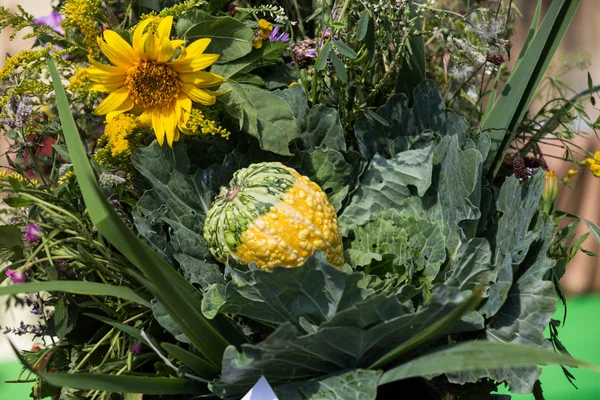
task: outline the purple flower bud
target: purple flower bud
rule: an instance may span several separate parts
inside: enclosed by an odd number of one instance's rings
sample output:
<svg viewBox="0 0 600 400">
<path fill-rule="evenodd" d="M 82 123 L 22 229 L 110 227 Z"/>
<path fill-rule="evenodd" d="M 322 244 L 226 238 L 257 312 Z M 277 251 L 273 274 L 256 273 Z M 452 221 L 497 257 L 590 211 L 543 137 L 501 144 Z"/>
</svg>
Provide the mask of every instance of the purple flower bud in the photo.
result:
<svg viewBox="0 0 600 400">
<path fill-rule="evenodd" d="M 141 342 L 137 342 L 131 346 L 131 352 L 136 355 L 138 355 L 142 353 L 142 344 Z"/>
<path fill-rule="evenodd" d="M 14 284 L 22 284 L 26 282 L 28 274 L 27 272 L 20 272 L 9 269 L 4 273 L 11 278 Z"/>
<path fill-rule="evenodd" d="M 269 38 L 270 42 L 274 42 L 279 41 L 284 42 L 284 43 L 289 41 L 291 37 L 289 33 L 285 32 L 279 32 L 280 28 L 275 26 L 271 33 Z"/>
<path fill-rule="evenodd" d="M 47 25 L 55 31 L 60 34 L 64 34 L 64 30 L 60 25 L 64 18 L 59 12 L 53 10 L 49 15 L 36 18 L 34 20 L 35 23 L 41 25 Z"/>
<path fill-rule="evenodd" d="M 37 224 L 33 223 L 28 223 L 25 229 L 26 240 L 31 244 L 35 243 L 42 239 L 40 235 L 41 231 L 41 230 L 39 226 Z"/>
</svg>

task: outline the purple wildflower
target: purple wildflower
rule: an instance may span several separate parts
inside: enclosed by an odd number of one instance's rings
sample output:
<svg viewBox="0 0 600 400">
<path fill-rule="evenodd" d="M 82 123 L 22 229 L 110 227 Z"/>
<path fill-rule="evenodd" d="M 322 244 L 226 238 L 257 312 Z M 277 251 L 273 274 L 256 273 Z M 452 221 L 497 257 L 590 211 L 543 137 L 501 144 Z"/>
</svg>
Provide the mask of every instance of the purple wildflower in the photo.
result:
<svg viewBox="0 0 600 400">
<path fill-rule="evenodd" d="M 4 273 L 11 278 L 14 284 L 22 284 L 26 282 L 28 274 L 27 272 L 20 272 L 9 269 Z"/>
<path fill-rule="evenodd" d="M 309 38 L 305 39 L 297 42 L 293 47 L 293 54 L 297 64 L 301 67 L 305 67 L 313 63 L 318 54 L 316 43 L 315 41 Z"/>
<path fill-rule="evenodd" d="M 274 42 L 278 41 L 285 42 L 289 42 L 291 37 L 289 33 L 281 31 L 283 32 L 280 33 L 280 28 L 278 27 L 274 27 L 269 37 L 270 42 Z"/>
<path fill-rule="evenodd" d="M 141 342 L 137 342 L 131 346 L 131 352 L 136 355 L 138 355 L 142 353 L 142 344 Z"/>
<path fill-rule="evenodd" d="M 33 223 L 28 223 L 25 229 L 26 240 L 31 244 L 35 243 L 42 239 L 40 235 L 41 231 L 41 230 L 39 226 L 37 224 Z"/>
<path fill-rule="evenodd" d="M 64 30 L 61 26 L 61 22 L 65 19 L 58 11 L 53 10 L 49 15 L 40 17 L 34 19 L 34 22 L 40 25 L 47 25 L 53 29 L 53 30 L 59 34 L 64 34 Z"/>
</svg>

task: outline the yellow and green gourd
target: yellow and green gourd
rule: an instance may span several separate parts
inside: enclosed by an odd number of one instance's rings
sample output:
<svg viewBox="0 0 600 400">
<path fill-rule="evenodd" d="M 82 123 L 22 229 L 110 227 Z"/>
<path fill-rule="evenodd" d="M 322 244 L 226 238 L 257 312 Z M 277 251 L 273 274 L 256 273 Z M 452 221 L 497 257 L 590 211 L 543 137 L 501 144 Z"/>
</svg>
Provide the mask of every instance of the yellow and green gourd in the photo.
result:
<svg viewBox="0 0 600 400">
<path fill-rule="evenodd" d="M 225 262 L 230 255 L 244 263 L 255 262 L 260 269 L 271 269 L 276 266 L 293 267 L 299 266 L 317 250 L 322 250 L 331 264 L 340 267 L 343 263 L 343 247 L 335 210 L 329 202 L 326 195 L 319 186 L 293 169 L 277 162 L 266 162 L 253 164 L 236 172 L 228 186 L 223 187 L 208 211 L 203 233 L 211 252 L 218 260 Z"/>
</svg>

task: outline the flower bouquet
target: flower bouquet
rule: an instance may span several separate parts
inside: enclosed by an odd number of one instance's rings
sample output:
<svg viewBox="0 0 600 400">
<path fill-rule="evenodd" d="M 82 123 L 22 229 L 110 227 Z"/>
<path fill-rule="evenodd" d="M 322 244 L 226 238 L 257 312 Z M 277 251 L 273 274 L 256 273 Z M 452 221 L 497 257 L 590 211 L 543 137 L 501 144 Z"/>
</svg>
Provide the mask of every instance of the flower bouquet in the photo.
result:
<svg viewBox="0 0 600 400">
<path fill-rule="evenodd" d="M 20 7 L 16 13 L 0 8 L 0 28 L 32 28 L 35 47 L 9 57 L 1 71 L 4 135 L 11 141 L 0 183 L 7 207 L 0 230 L 0 255 L 8 307 L 24 307 L 39 316 L 38 323 L 2 328 L 7 335 L 33 334 L 35 347 L 17 353 L 24 367 L 18 380 L 33 383 L 32 397 L 60 399 L 241 398 L 264 376 L 280 399 L 372 399 L 376 398 L 461 399 L 507 398 L 493 393 L 504 383 L 513 393 L 531 393 L 543 399 L 539 364 L 561 364 L 569 380 L 569 367 L 598 368 L 570 356 L 558 338 L 560 322 L 551 318 L 562 295 L 557 281 L 585 238 L 574 238 L 576 223 L 560 224 L 568 215 L 554 206 L 560 180 L 545 164 L 541 140 L 550 136 L 570 150 L 565 158 L 598 174 L 599 155 L 579 154 L 571 141 L 579 133 L 570 123 L 577 118 L 596 126 L 581 104 L 594 100 L 595 87 L 568 100 L 560 93 L 537 114 L 527 113 L 534 95 L 544 90 L 544 74 L 580 1 L 554 1 L 542 19 L 540 1 L 525 45 L 512 68 L 507 68 L 516 9 L 510 0 L 475 6 L 468 1 L 317 1 L 309 6 L 296 1 L 268 5 L 253 1 L 191 0 L 63 0 L 47 18 L 36 19 Z M 600 227 L 582 220 L 599 241 Z M 576 169 L 560 181 L 567 184 Z"/>
</svg>

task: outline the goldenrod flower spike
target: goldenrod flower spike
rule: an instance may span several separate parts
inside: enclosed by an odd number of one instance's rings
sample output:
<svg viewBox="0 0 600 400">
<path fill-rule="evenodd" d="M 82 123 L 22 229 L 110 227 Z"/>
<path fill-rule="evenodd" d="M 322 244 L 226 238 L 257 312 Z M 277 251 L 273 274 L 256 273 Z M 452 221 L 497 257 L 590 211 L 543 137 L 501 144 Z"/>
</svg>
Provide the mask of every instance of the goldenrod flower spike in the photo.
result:
<svg viewBox="0 0 600 400">
<path fill-rule="evenodd" d="M 162 19 L 149 18 L 141 22 L 134 31 L 131 45 L 113 30 L 107 30 L 97 40 L 100 49 L 113 65 L 106 65 L 91 59 L 92 66 L 88 70 L 91 83 L 90 89 L 110 93 L 98 106 L 94 113 L 98 115 L 106 115 L 108 121 L 125 111 L 137 116 L 141 125 L 152 126 L 158 142 L 162 145 L 166 137 L 169 146 L 179 139 L 180 131 L 186 124 L 192 109 L 192 101 L 205 105 L 215 104 L 215 96 L 222 93 L 207 90 L 204 88 L 217 87 L 226 81 L 224 77 L 202 70 L 213 64 L 219 58 L 219 54 L 204 54 L 211 39 L 200 39 L 185 47 L 183 40 L 169 40 L 174 17 L 170 16 Z M 175 59 L 175 53 L 180 50 Z"/>
</svg>

